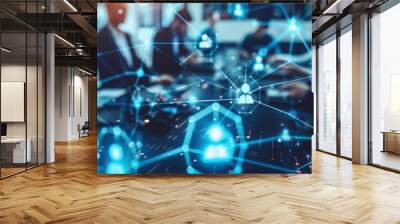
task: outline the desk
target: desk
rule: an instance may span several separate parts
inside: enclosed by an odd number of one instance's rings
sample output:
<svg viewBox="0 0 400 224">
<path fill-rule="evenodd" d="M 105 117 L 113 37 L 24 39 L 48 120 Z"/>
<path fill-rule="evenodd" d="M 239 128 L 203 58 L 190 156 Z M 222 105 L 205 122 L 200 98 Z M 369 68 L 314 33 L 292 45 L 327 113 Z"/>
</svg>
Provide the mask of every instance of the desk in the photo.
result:
<svg viewBox="0 0 400 224">
<path fill-rule="evenodd" d="M 20 163 L 31 162 L 31 140 L 29 137 L 27 140 L 28 145 L 27 143 L 26 152 L 25 149 L 25 138 L 8 138 L 4 139 L 1 139 L 2 151 L 2 157 L 5 158 L 7 163 L 12 163 L 16 164 Z"/>
<path fill-rule="evenodd" d="M 400 132 L 398 131 L 394 132 L 391 131 L 387 132 L 382 132 L 383 134 L 383 152 L 390 152 L 398 154 L 400 154 Z"/>
</svg>

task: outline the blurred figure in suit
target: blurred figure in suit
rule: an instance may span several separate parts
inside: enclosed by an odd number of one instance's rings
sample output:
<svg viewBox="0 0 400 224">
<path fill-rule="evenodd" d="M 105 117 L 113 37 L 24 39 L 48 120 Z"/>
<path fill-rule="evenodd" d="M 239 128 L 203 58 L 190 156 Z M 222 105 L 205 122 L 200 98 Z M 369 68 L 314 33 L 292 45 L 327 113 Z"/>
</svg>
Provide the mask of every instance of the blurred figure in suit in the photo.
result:
<svg viewBox="0 0 400 224">
<path fill-rule="evenodd" d="M 108 15 L 108 22 L 104 28 L 99 32 L 97 37 L 98 43 L 97 61 L 98 77 L 98 106 L 98 112 L 99 126 L 117 125 L 128 132 L 138 125 L 137 113 L 141 114 L 142 107 L 134 107 L 141 103 L 137 93 L 139 85 L 149 85 L 150 79 L 154 73 L 136 54 L 131 37 L 125 32 L 120 29 L 120 26 L 125 20 L 127 8 L 127 3 L 109 3 L 105 5 Z"/>
<path fill-rule="evenodd" d="M 178 76 L 181 71 L 181 58 L 189 56 L 192 52 L 187 49 L 185 45 L 185 41 L 187 33 L 188 28 L 188 24 L 192 19 L 191 14 L 185 6 L 183 9 L 179 10 L 176 14 L 174 19 L 169 26 L 158 31 L 154 38 L 153 45 L 154 43 L 153 56 L 153 69 L 157 72 L 161 74 L 168 74 L 174 76 Z M 189 63 L 193 60 L 188 60 L 184 63 Z"/>
<path fill-rule="evenodd" d="M 264 25 L 259 25 L 255 32 L 250 34 L 245 37 L 241 44 L 241 49 L 240 54 L 241 58 L 245 59 L 249 59 L 252 57 L 256 56 L 262 49 L 267 47 L 272 41 L 272 39 L 267 33 L 268 27 Z"/>
<path fill-rule="evenodd" d="M 120 29 L 120 24 L 124 23 L 126 15 L 127 7 L 127 3 L 107 3 L 106 7 L 108 15 L 108 23 L 98 34 L 98 48 L 97 61 L 99 76 L 103 82 L 101 87 L 106 88 L 111 88 L 132 87 L 136 85 L 139 77 L 140 77 L 142 83 L 145 83 L 149 80 L 148 77 L 141 77 L 154 73 L 146 65 L 136 54 L 131 38 L 128 34 Z M 116 79 L 112 79 L 115 75 Z"/>
</svg>

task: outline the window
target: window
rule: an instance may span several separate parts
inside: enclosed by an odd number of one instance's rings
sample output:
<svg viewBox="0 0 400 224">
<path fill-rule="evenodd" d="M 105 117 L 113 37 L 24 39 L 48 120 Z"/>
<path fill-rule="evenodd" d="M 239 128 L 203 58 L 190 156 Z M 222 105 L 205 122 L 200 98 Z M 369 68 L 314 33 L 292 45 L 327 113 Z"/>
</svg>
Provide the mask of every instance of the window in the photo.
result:
<svg viewBox="0 0 400 224">
<path fill-rule="evenodd" d="M 352 156 L 352 35 L 351 28 L 347 31 L 348 32 L 344 31 L 340 38 L 340 155 L 349 158 L 353 157 Z"/>
<path fill-rule="evenodd" d="M 400 52 L 400 44 L 399 46 L 400 33 L 393 27 L 397 27 L 400 20 L 400 5 L 397 5 L 379 14 L 374 15 L 371 20 L 371 42 L 371 65 L 372 69 L 371 76 L 371 109 L 370 113 L 371 125 L 371 135 L 372 145 L 371 158 L 373 164 L 397 170 L 400 170 L 400 108 L 399 102 L 400 90 L 400 65 L 398 57 L 398 52 Z"/>
<path fill-rule="evenodd" d="M 336 88 L 336 78 L 337 74 L 336 67 L 336 40 L 334 36 L 331 40 L 320 45 L 318 49 L 318 119 L 319 117 L 318 126 L 318 149 L 324 151 L 331 153 L 336 153 L 337 134 L 336 115 L 336 97 L 337 93 Z"/>
</svg>

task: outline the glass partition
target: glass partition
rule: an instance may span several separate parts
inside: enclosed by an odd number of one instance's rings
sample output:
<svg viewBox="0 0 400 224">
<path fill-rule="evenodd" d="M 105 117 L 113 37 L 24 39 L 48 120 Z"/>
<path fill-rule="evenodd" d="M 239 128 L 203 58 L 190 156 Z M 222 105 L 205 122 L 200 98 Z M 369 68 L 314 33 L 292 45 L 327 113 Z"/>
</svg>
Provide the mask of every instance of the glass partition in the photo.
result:
<svg viewBox="0 0 400 224">
<path fill-rule="evenodd" d="M 336 118 L 336 95 L 337 97 L 336 82 L 337 75 L 336 66 L 336 38 L 332 37 L 324 43 L 320 44 L 318 50 L 318 119 L 318 149 L 327 152 L 336 154 L 337 131 Z"/>
<path fill-rule="evenodd" d="M 1 112 L 2 136 L 1 143 L 1 158 L 2 162 L 1 173 L 3 178 L 25 170 L 27 162 L 31 162 L 31 158 L 30 141 L 27 145 L 27 133 L 26 104 L 27 76 L 27 68 L 26 64 L 27 58 L 27 51 L 26 44 L 27 40 L 25 32 L 12 32 L 6 33 L 2 32 L 1 37 L 2 54 L 1 61 L 1 104 L 0 108 Z"/>
<path fill-rule="evenodd" d="M 34 28 L 17 19 L 11 14 L 0 12 L 0 45 L 1 49 L 0 66 L 0 88 L 1 92 L 0 103 L 1 138 L 0 151 L 0 178 L 4 178 L 37 166 L 37 165 L 45 163 L 45 70 L 44 68 L 46 55 L 45 50 L 45 35 Z M 42 13 L 43 9 L 44 1 L 0 1 L 0 7 L 5 8 L 14 12 L 20 17 L 26 15 L 25 12 L 32 13 Z"/>
</svg>

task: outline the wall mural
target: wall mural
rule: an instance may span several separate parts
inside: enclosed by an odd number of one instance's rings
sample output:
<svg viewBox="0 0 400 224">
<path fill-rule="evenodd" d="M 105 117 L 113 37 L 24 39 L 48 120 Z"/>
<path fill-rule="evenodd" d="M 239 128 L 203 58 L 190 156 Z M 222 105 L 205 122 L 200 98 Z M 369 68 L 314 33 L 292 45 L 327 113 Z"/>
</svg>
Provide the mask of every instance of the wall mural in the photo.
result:
<svg viewBox="0 0 400 224">
<path fill-rule="evenodd" d="M 311 137 L 313 133 L 313 95 L 311 88 L 311 5 L 307 4 L 192 3 L 98 3 L 98 155 L 98 174 L 231 174 L 254 173 L 311 173 Z"/>
</svg>

